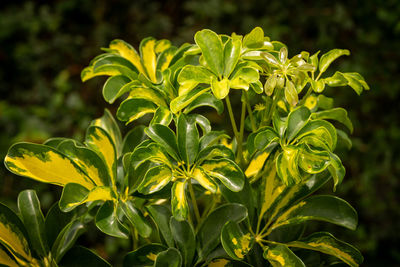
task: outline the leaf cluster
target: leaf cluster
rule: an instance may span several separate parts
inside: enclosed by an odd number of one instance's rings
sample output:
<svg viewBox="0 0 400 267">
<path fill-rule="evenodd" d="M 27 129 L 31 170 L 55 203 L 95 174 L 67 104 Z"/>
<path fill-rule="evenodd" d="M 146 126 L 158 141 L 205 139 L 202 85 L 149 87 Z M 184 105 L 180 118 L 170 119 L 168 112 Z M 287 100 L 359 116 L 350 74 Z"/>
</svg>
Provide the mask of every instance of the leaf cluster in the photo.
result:
<svg viewBox="0 0 400 267">
<path fill-rule="evenodd" d="M 83 81 L 99 76 L 109 76 L 103 87 L 103 98 L 110 103 L 122 98 L 115 117 L 129 124 L 148 114 L 154 115 L 146 125 L 137 125 L 122 138 L 118 125 L 109 111 L 89 125 L 84 142 L 61 138 L 51 138 L 43 144 L 17 143 L 11 147 L 5 159 L 5 165 L 13 173 L 42 182 L 55 184 L 64 188 L 57 206 L 72 223 L 79 222 L 82 230 L 74 228 L 76 233 L 61 245 L 46 243 L 42 232 L 54 226 L 46 226 L 35 192 L 31 191 L 20 193 L 23 223 L 5 205 L 1 214 L 13 214 L 2 219 L 0 226 L 8 230 L 0 234 L 3 261 L 46 266 L 63 265 L 63 253 L 70 248 L 87 223 L 94 222 L 99 230 L 110 236 L 132 239 L 133 249 L 124 259 L 124 266 L 212 266 L 230 263 L 235 266 L 264 266 L 267 262 L 273 266 L 305 266 L 300 256 L 305 249 L 331 255 L 351 266 L 358 266 L 363 258 L 357 249 L 326 232 L 317 232 L 303 237 L 306 222 L 312 220 L 324 221 L 354 230 L 357 224 L 357 213 L 347 202 L 332 195 L 314 195 L 316 191 L 332 179 L 335 188 L 344 180 L 345 170 L 335 150 L 338 141 L 351 146 L 347 131 L 339 129 L 343 124 L 351 134 L 353 127 L 345 109 L 333 106 L 333 100 L 321 94 L 329 87 L 350 86 L 358 94 L 369 89 L 361 74 L 336 72 L 332 77 L 322 77 L 330 64 L 340 56 L 349 55 L 348 49 L 334 49 L 322 55 L 304 52 L 289 58 L 287 47 L 280 42 L 271 41 L 259 26 L 246 35 L 220 35 L 210 30 L 198 31 L 194 37 L 195 43 L 174 47 L 169 41 L 146 38 L 139 44 L 139 52 L 123 40 L 115 40 L 81 72 Z M 226 109 L 232 125 L 233 136 L 214 130 L 208 118 L 196 112 L 199 107 L 211 107 L 220 115 Z M 240 94 L 242 106 L 239 123 L 235 119 L 229 95 Z M 105 263 L 87 249 L 76 247 L 70 253 L 91 255 L 88 259 Z M 26 234 L 22 224 L 35 226 L 38 230 Z"/>
</svg>

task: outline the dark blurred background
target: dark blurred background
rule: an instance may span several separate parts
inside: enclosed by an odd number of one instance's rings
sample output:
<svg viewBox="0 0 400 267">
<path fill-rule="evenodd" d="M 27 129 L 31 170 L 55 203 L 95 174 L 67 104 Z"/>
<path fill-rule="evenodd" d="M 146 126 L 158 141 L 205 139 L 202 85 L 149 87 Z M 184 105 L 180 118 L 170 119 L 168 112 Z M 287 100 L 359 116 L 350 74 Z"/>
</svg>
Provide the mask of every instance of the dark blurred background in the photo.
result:
<svg viewBox="0 0 400 267">
<path fill-rule="evenodd" d="M 331 230 L 339 237 L 360 249 L 365 257 L 364 266 L 400 266 L 400 201 L 399 196 L 400 152 L 400 83 L 397 79 L 400 73 L 400 4 L 398 0 L 332 1 L 276 1 L 254 0 L 241 1 L 225 0 L 151 1 L 147 0 L 93 1 L 66 0 L 50 1 L 3 1 L 0 5 L 0 156 L 2 161 L 10 144 L 19 141 L 42 142 L 52 136 L 72 137 L 82 140 L 86 128 L 91 120 L 101 115 L 105 106 L 114 112 L 118 105 L 108 106 L 100 95 L 104 78 L 98 78 L 83 84 L 80 80 L 80 72 L 94 56 L 114 38 L 121 38 L 137 47 L 141 39 L 148 36 L 170 39 L 175 45 L 193 41 L 194 32 L 204 28 L 209 28 L 219 33 L 247 33 L 256 26 L 261 26 L 272 40 L 279 40 L 287 44 L 291 57 L 303 50 L 313 53 L 320 49 L 322 53 L 334 48 L 348 48 L 352 56 L 339 59 L 333 66 L 344 71 L 357 71 L 363 75 L 372 89 L 359 97 L 349 88 L 331 88 L 328 93 L 336 98 L 336 105 L 347 109 L 355 127 L 352 137 L 353 147 L 350 151 L 340 151 L 347 173 L 344 183 L 337 189 L 337 194 L 350 202 L 359 213 L 359 226 L 355 232 L 322 225 L 320 229 Z M 35 188 L 38 192 L 45 211 L 58 199 L 60 191 L 58 187 L 45 185 L 12 175 L 0 164 L 0 201 L 14 206 L 17 195 L 22 189 Z M 83 240 L 105 257 L 115 257 L 119 248 L 128 249 L 128 243 L 90 233 Z"/>
</svg>

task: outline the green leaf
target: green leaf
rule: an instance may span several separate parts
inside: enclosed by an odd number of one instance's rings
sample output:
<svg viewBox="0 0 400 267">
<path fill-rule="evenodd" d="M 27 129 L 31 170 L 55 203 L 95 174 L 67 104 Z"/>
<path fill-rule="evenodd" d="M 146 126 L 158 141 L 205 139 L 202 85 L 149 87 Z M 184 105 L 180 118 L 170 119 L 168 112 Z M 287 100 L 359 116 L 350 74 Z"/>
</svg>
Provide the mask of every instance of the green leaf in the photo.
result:
<svg viewBox="0 0 400 267">
<path fill-rule="evenodd" d="M 158 107 L 154 114 L 153 118 L 150 123 L 151 124 L 162 124 L 168 126 L 171 122 L 173 118 L 173 116 L 169 109 L 165 107 L 159 106 L 161 107 Z"/>
<path fill-rule="evenodd" d="M 152 229 L 150 225 L 146 220 L 140 210 L 136 208 L 134 202 L 131 200 L 124 201 L 120 200 L 119 205 L 124 214 L 132 225 L 136 228 L 139 235 L 145 238 L 149 237 L 152 231 Z"/>
<path fill-rule="evenodd" d="M 62 211 L 66 212 L 70 211 L 79 205 L 85 202 L 90 192 L 91 191 L 84 187 L 79 184 L 73 183 L 68 183 L 63 189 L 62 195 L 60 199 L 59 206 Z M 93 189 L 96 190 L 97 186 Z"/>
<path fill-rule="evenodd" d="M 254 243 L 254 238 L 248 233 L 244 234 L 238 223 L 232 221 L 228 221 L 224 226 L 221 233 L 221 242 L 224 248 L 228 255 L 234 259 L 238 260 L 242 260 L 245 256 L 251 249 Z"/>
<path fill-rule="evenodd" d="M 66 225 L 59 234 L 52 247 L 51 253 L 57 262 L 62 258 L 63 258 L 64 254 L 74 245 L 79 236 L 83 234 L 85 231 L 85 226 L 82 222 L 75 220 Z"/>
<path fill-rule="evenodd" d="M 340 159 L 336 154 L 332 153 L 330 153 L 331 160 L 331 164 L 328 168 L 329 171 L 333 178 L 334 184 L 334 191 L 336 190 L 336 186 L 341 183 L 345 175 L 345 169 Z"/>
<path fill-rule="evenodd" d="M 294 205 L 281 215 L 276 221 L 272 227 L 273 230 L 284 225 L 293 224 L 298 224 L 308 220 L 317 220 L 324 221 L 345 227 L 351 230 L 355 230 L 356 228 L 358 219 L 357 214 L 353 207 L 344 200 L 337 197 L 326 195 L 319 195 L 310 197 Z"/>
<path fill-rule="evenodd" d="M 266 149 L 268 146 L 274 142 L 279 142 L 279 137 L 276 133 L 276 132 L 271 129 L 273 128 L 269 128 L 257 133 L 257 134 L 254 139 L 254 145 L 255 149 L 262 150 L 262 151 Z"/>
<path fill-rule="evenodd" d="M 187 201 L 185 189 L 186 185 L 186 180 L 178 180 L 174 182 L 174 183 L 171 190 L 171 205 L 172 213 L 175 218 L 180 221 L 187 219 L 189 210 L 189 207 Z"/>
<path fill-rule="evenodd" d="M 229 79 L 225 78 L 219 81 L 217 78 L 213 78 L 211 84 L 211 89 L 213 93 L 217 99 L 223 99 L 228 95 L 230 87 L 230 83 Z"/>
<path fill-rule="evenodd" d="M 209 88 L 205 88 L 199 87 L 179 96 L 172 100 L 170 104 L 170 108 L 173 113 L 177 113 L 192 103 L 198 98 L 202 96 L 204 94 L 209 90 Z"/>
<path fill-rule="evenodd" d="M 179 161 L 178 153 L 178 149 L 176 137 L 174 133 L 171 129 L 164 125 L 158 124 L 154 124 L 145 129 L 145 133 L 154 141 L 162 146 L 166 149 L 167 153 L 177 161 Z"/>
<path fill-rule="evenodd" d="M 292 81 L 287 80 L 284 92 L 285 94 L 285 98 L 289 104 L 293 107 L 298 103 L 298 95 L 295 87 Z"/>
<path fill-rule="evenodd" d="M 194 38 L 196 43 L 200 48 L 205 61 L 206 61 L 207 65 L 214 74 L 218 76 L 222 75 L 224 70 L 224 60 L 223 56 L 224 54 L 223 50 L 224 50 L 222 42 L 220 37 L 214 32 L 208 29 L 204 29 L 196 33 Z"/>
<path fill-rule="evenodd" d="M 118 76 L 113 76 L 109 78 L 108 78 L 103 87 L 103 96 L 106 101 L 111 104 L 121 95 L 121 90 L 126 84 L 130 82 L 130 79 L 125 76 L 121 75 L 116 75 Z"/>
<path fill-rule="evenodd" d="M 227 158 L 234 161 L 234 154 L 231 149 L 222 144 L 220 145 L 213 145 L 209 146 L 204 149 L 199 153 L 197 158 L 196 161 L 197 164 L 201 164 L 204 160 L 222 157 L 223 158 Z"/>
<path fill-rule="evenodd" d="M 172 172 L 170 168 L 164 165 L 158 165 L 148 170 L 144 178 L 138 187 L 138 191 L 143 194 L 150 194 L 156 192 L 160 190 L 168 184 L 172 179 Z"/>
<path fill-rule="evenodd" d="M 339 57 L 345 55 L 350 55 L 350 54 L 349 50 L 345 49 L 333 49 L 326 53 L 321 56 L 319 63 L 319 69 L 320 73 L 321 73 L 325 72 L 328 67 L 329 67 L 331 63 Z"/>
<path fill-rule="evenodd" d="M 206 106 L 211 107 L 215 109 L 220 116 L 224 110 L 224 106 L 222 101 L 221 100 L 216 98 L 213 94 L 209 93 L 205 92 L 207 93 L 203 93 L 195 99 L 185 108 L 184 113 L 189 113 L 196 108 Z"/>
<path fill-rule="evenodd" d="M 220 180 L 226 187 L 235 192 L 239 191 L 243 188 L 244 182 L 244 175 L 242 171 L 238 165 L 234 161 L 224 158 L 216 159 L 204 161 L 201 167 L 206 171 L 207 175 Z"/>
<path fill-rule="evenodd" d="M 96 225 L 103 233 L 116 237 L 125 239 L 129 238 L 129 230 L 125 226 L 121 224 L 118 218 L 117 211 L 116 207 L 112 201 L 106 201 L 99 209 L 96 215 L 95 221 Z"/>
<path fill-rule="evenodd" d="M 326 151 L 316 150 L 311 149 L 308 145 L 302 145 L 298 156 L 298 164 L 301 169 L 310 174 L 319 173 L 326 169 L 330 163 L 330 156 L 329 152 Z"/>
<path fill-rule="evenodd" d="M 145 99 L 137 98 L 131 98 L 123 101 L 119 107 L 117 111 L 117 116 L 119 120 L 123 121 L 127 121 L 127 123 L 129 123 L 149 113 L 153 113 L 157 110 L 157 105 L 150 101 Z"/>
<path fill-rule="evenodd" d="M 67 267 L 86 266 L 106 267 L 110 267 L 111 265 L 95 253 L 88 249 L 84 247 L 78 246 L 71 248 L 63 258 L 59 264 L 59 266 Z"/>
<path fill-rule="evenodd" d="M 76 182 L 89 189 L 93 188 L 95 184 L 73 161 L 53 148 L 48 146 L 30 143 L 17 143 L 10 148 L 4 162 L 8 170 L 17 175 L 23 176 L 42 182 L 64 186 L 68 183 L 72 182 Z"/>
<path fill-rule="evenodd" d="M 215 75 L 206 68 L 202 66 L 185 65 L 182 69 L 179 74 L 177 80 L 180 85 L 179 90 L 179 96 L 187 94 L 196 86 L 199 84 L 210 84 L 212 79 Z"/>
<path fill-rule="evenodd" d="M 186 164 L 192 165 L 198 153 L 199 147 L 199 133 L 196 124 L 194 120 L 188 120 L 185 115 L 181 114 L 178 118 L 177 125 L 177 141 L 180 155 L 183 160 Z"/>
<path fill-rule="evenodd" d="M 329 233 L 325 232 L 320 232 L 318 233 L 314 233 L 307 237 L 299 241 L 294 241 L 287 244 L 288 246 L 306 249 L 314 250 L 337 257 L 338 258 L 350 266 L 357 267 L 363 262 L 363 258 L 360 252 L 354 247 L 344 242 L 337 239 Z"/>
<path fill-rule="evenodd" d="M 192 266 L 193 258 L 195 254 L 196 245 L 195 238 L 195 234 L 190 224 L 186 221 L 178 221 L 171 216 L 170 225 L 171 231 L 176 243 L 177 247 L 182 254 L 183 262 L 183 266 Z"/>
<path fill-rule="evenodd" d="M 225 138 L 226 139 L 231 138 L 222 131 L 212 131 L 205 134 L 200 138 L 199 149 L 201 151 L 206 148 L 215 144 L 220 141 L 220 140 Z"/>
<path fill-rule="evenodd" d="M 287 187 L 279 183 L 274 183 L 273 193 L 271 196 L 270 203 L 273 203 L 269 207 L 267 211 L 271 218 L 275 218 L 283 212 L 291 207 L 296 203 L 300 201 L 308 196 L 317 190 L 329 181 L 331 177 L 327 171 L 321 173 L 307 176 L 305 177 L 304 181 L 299 184 L 294 185 L 290 187 Z"/>
<path fill-rule="evenodd" d="M 341 130 L 337 129 L 337 134 L 339 141 L 338 143 L 343 145 L 348 149 L 350 150 L 352 146 L 352 142 L 347 133 Z"/>
<path fill-rule="evenodd" d="M 49 247 L 52 247 L 57 237 L 65 226 L 72 221 L 73 218 L 75 214 L 74 212 L 62 212 L 59 207 L 58 203 L 54 203 L 53 205 L 47 213 L 45 220 L 46 237 L 47 241 Z"/>
<path fill-rule="evenodd" d="M 342 73 L 343 77 L 344 76 L 348 83 L 348 85 L 354 89 L 359 96 L 363 90 L 363 89 L 368 90 L 369 90 L 369 86 L 368 85 L 360 74 L 356 73 Z"/>
<path fill-rule="evenodd" d="M 277 77 L 276 75 L 272 75 L 270 76 L 269 76 L 264 85 L 264 90 L 266 94 L 266 95 L 271 96 L 273 93 L 277 83 Z"/>
<path fill-rule="evenodd" d="M 291 186 L 299 183 L 302 181 L 302 177 L 299 171 L 298 160 L 300 149 L 294 146 L 284 146 L 282 152 L 278 156 L 276 160 L 276 165 L 277 173 L 279 177 L 286 186 Z"/>
<path fill-rule="evenodd" d="M 117 173 L 117 157 L 118 153 L 117 150 L 116 145 L 110 135 L 104 129 L 97 126 L 90 126 L 87 130 L 85 140 L 86 145 L 93 150 L 103 159 L 108 171 L 109 175 L 111 178 L 111 183 L 107 183 L 106 185 L 116 185 Z"/>
<path fill-rule="evenodd" d="M 286 245 L 282 244 L 278 244 L 276 245 L 271 245 L 267 247 L 263 254 L 264 258 L 268 260 L 271 264 L 274 267 L 284 267 L 288 266 L 299 267 L 305 267 L 305 265 L 300 258 L 289 249 Z"/>
<path fill-rule="evenodd" d="M 158 254 L 154 264 L 154 267 L 181 267 L 182 265 L 182 257 L 180 253 L 177 249 L 173 248 L 169 248 L 168 250 L 161 252 Z"/>
<path fill-rule="evenodd" d="M 235 70 L 230 79 L 230 88 L 237 89 L 241 89 L 248 90 L 250 86 L 250 84 L 259 82 L 259 73 L 257 69 L 252 66 L 248 66 L 244 65 L 246 66 L 240 67 L 238 66 Z"/>
<path fill-rule="evenodd" d="M 230 74 L 231 74 L 235 67 L 239 59 L 241 51 L 241 40 L 237 38 L 233 39 L 234 38 L 229 38 L 229 40 L 225 43 L 224 48 L 224 69 L 223 76 L 228 78 Z"/>
<path fill-rule="evenodd" d="M 71 159 L 75 163 L 79 166 L 82 171 L 98 186 L 111 186 L 112 181 L 110 175 L 113 175 L 109 171 L 104 162 L 102 158 L 94 151 L 85 147 L 78 146 L 74 140 L 65 140 L 58 145 L 57 150 L 65 155 Z"/>
<path fill-rule="evenodd" d="M 21 265 L 34 261 L 34 259 L 31 255 L 28 242 L 26 238 L 27 237 L 27 233 L 25 228 L 18 216 L 10 209 L 6 206 L 0 203 L 0 242 L 15 258 L 17 262 Z"/>
<path fill-rule="evenodd" d="M 337 141 L 337 135 L 335 127 L 330 123 L 326 121 L 322 120 L 310 120 L 297 134 L 295 137 L 295 140 L 300 141 L 305 140 L 306 137 L 314 137 L 324 143 L 328 149 L 328 150 L 332 151 L 335 149 Z"/>
<path fill-rule="evenodd" d="M 264 60 L 268 63 L 274 66 L 279 66 L 280 64 L 276 58 L 276 57 L 271 54 L 267 52 L 262 52 L 261 55 Z"/>
<path fill-rule="evenodd" d="M 118 125 L 114 118 L 114 117 L 108 109 L 104 109 L 104 115 L 101 117 L 97 119 L 92 121 L 90 125 L 93 126 L 97 126 L 105 130 L 107 133 L 111 138 L 117 150 L 117 154 L 118 158 L 121 154 L 122 144 L 122 136 Z"/>
<path fill-rule="evenodd" d="M 44 257 L 48 255 L 49 250 L 46 239 L 44 217 L 41 210 L 39 200 L 34 190 L 26 190 L 19 193 L 18 198 L 18 208 L 22 217 L 25 227 L 29 228 L 28 234 L 31 242 L 35 250 L 39 256 Z"/>
<path fill-rule="evenodd" d="M 219 207 L 212 212 L 207 217 L 201 225 L 197 233 L 197 239 L 199 246 L 198 252 L 201 259 L 205 259 L 205 257 L 217 247 L 220 241 L 220 237 L 221 231 L 226 222 L 231 221 L 236 222 L 240 222 L 247 217 L 247 209 L 243 205 L 235 203 L 229 203 L 231 204 L 226 204 Z"/>
<path fill-rule="evenodd" d="M 170 210 L 166 207 L 161 205 L 149 205 L 151 206 L 146 206 L 146 209 L 149 213 L 153 219 L 159 230 L 168 247 L 174 247 L 174 240 L 169 225 L 170 219 L 172 215 Z"/>
<path fill-rule="evenodd" d="M 147 137 L 144 131 L 145 127 L 146 126 L 140 125 L 139 125 L 130 130 L 125 136 L 123 140 L 123 145 L 122 154 L 125 154 L 134 150 L 140 143 L 144 141 Z"/>
<path fill-rule="evenodd" d="M 353 126 L 351 121 L 349 118 L 346 110 L 342 108 L 334 108 L 332 109 L 326 110 L 318 112 L 312 114 L 312 118 L 315 119 L 322 119 L 335 120 L 343 124 L 349 129 L 352 134 L 353 130 Z"/>
<path fill-rule="evenodd" d="M 192 178 L 196 180 L 201 186 L 212 193 L 216 193 L 217 191 L 217 186 L 214 181 L 210 178 L 204 170 L 204 169 L 200 167 L 196 167 L 193 171 L 193 174 L 192 172 L 193 177 Z"/>
<path fill-rule="evenodd" d="M 264 41 L 264 33 L 262 28 L 258 27 L 255 27 L 250 33 L 245 35 L 243 39 L 243 46 L 247 47 L 248 48 L 255 49 L 263 47 Z"/>
<path fill-rule="evenodd" d="M 153 265 L 158 253 L 159 253 L 168 249 L 164 246 L 160 244 L 156 244 L 152 243 L 154 244 L 148 244 L 141 247 L 134 251 L 127 254 L 124 258 L 123 263 L 123 267 L 138 267 L 153 266 Z"/>
</svg>

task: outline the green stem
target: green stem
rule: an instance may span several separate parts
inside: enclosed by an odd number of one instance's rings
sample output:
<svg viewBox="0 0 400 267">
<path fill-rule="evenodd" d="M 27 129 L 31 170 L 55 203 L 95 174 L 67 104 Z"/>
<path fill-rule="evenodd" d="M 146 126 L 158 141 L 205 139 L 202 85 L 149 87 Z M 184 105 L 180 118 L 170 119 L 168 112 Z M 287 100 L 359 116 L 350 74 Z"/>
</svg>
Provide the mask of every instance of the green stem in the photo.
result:
<svg viewBox="0 0 400 267">
<path fill-rule="evenodd" d="M 228 111 L 228 113 L 230 117 L 231 122 L 233 131 L 237 142 L 239 142 L 239 135 L 236 124 L 233 113 L 229 97 L 229 95 L 227 95 L 225 99 Z"/>
<path fill-rule="evenodd" d="M 274 113 L 278 102 L 281 95 L 281 92 L 285 89 L 278 89 L 278 91 L 273 100 L 273 102 L 270 109 L 269 110 L 266 122 L 266 125 L 269 125 L 270 122 Z"/>
<path fill-rule="evenodd" d="M 242 106 L 241 115 L 240 128 L 238 144 L 238 150 L 237 155 L 241 164 L 244 162 L 243 151 L 243 145 L 244 129 L 245 123 L 246 107 L 246 103 L 244 102 L 243 101 Z"/>
<path fill-rule="evenodd" d="M 256 128 L 256 124 L 253 116 L 250 103 L 248 99 L 248 94 L 246 91 L 244 94 L 247 108 L 247 112 L 248 112 L 251 124 L 252 130 L 254 133 L 257 129 Z"/>
<path fill-rule="evenodd" d="M 300 104 L 304 104 L 304 103 L 309 96 L 311 95 L 312 91 L 313 91 L 311 86 L 310 86 L 306 93 L 300 102 Z"/>
<path fill-rule="evenodd" d="M 189 179 L 189 190 L 190 196 L 192 203 L 194 211 L 196 218 L 197 223 L 200 223 L 200 215 L 195 196 L 193 188 L 191 181 L 191 179 Z"/>
</svg>

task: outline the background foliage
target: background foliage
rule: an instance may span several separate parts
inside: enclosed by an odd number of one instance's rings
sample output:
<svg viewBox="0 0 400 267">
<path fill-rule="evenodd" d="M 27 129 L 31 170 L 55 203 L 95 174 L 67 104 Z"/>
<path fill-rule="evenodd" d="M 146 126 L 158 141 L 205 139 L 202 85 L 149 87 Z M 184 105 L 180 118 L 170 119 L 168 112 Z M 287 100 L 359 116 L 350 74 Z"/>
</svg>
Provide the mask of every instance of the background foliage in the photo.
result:
<svg viewBox="0 0 400 267">
<path fill-rule="evenodd" d="M 4 158 L 10 144 L 19 141 L 42 142 L 50 136 L 63 136 L 81 139 L 90 120 L 100 116 L 105 106 L 101 93 L 102 78 L 84 83 L 80 82 L 80 70 L 113 39 L 122 38 L 136 47 L 144 37 L 169 38 L 176 46 L 186 41 L 191 42 L 195 32 L 203 28 L 209 28 L 219 33 L 246 33 L 259 25 L 271 39 L 284 41 L 291 49 L 290 56 L 305 50 L 312 52 L 317 48 L 325 52 L 335 47 L 350 49 L 352 54 L 350 59 L 338 60 L 341 70 L 357 71 L 363 75 L 372 89 L 358 98 L 351 90 L 330 90 L 337 100 L 337 105 L 348 109 L 354 124 L 353 147 L 350 151 L 341 151 L 347 173 L 343 185 L 338 188 L 338 195 L 349 201 L 359 213 L 359 226 L 354 233 L 339 229 L 332 229 L 338 238 L 346 236 L 346 240 L 355 245 L 363 252 L 366 266 L 384 266 L 400 263 L 400 223 L 400 201 L 398 196 L 400 167 L 400 132 L 399 116 L 400 84 L 395 79 L 395 74 L 399 73 L 400 47 L 400 8 L 396 0 L 380 1 L 365 1 L 361 4 L 348 1 L 302 1 L 244 1 L 215 0 L 195 1 L 104 1 L 59 0 L 55 1 L 1 1 L 0 11 L 0 157 Z M 26 188 L 37 189 L 45 211 L 61 194 L 56 187 L 38 183 L 19 177 L 14 177 L 1 166 L 0 173 L 0 201 L 7 204 L 15 203 L 17 193 Z M 106 258 L 117 258 L 119 248 L 130 245 L 112 238 L 107 238 L 95 231 L 89 232 L 79 240 L 85 245 L 94 248 Z M 118 104 L 106 105 L 114 113 Z M 216 117 L 214 124 L 229 122 Z"/>
</svg>

